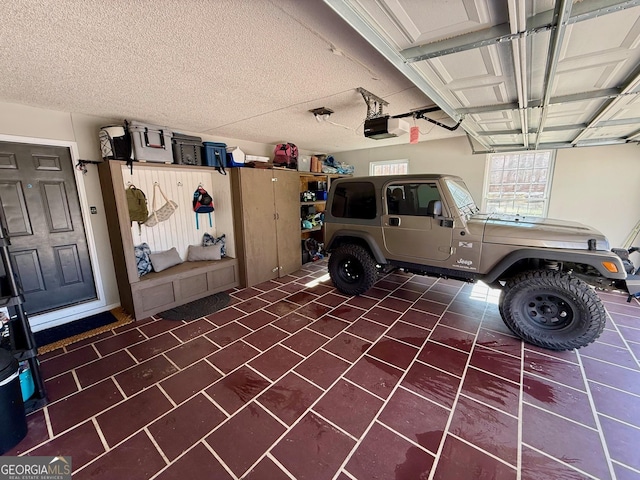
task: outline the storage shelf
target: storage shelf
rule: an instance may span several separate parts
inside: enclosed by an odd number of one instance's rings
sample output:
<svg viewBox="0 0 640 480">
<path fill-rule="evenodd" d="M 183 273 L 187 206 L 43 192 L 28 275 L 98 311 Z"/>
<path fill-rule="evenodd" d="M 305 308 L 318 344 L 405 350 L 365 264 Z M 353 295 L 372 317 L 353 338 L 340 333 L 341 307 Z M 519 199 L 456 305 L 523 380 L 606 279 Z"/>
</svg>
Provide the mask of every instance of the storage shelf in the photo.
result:
<svg viewBox="0 0 640 480">
<path fill-rule="evenodd" d="M 302 206 L 306 206 L 320 204 L 326 204 L 326 200 L 316 200 L 318 201 L 314 201 L 300 202 Z"/>
<path fill-rule="evenodd" d="M 301 232 L 304 233 L 318 231 L 322 229 L 322 226 L 317 226 L 310 229 L 302 229 Z"/>
</svg>

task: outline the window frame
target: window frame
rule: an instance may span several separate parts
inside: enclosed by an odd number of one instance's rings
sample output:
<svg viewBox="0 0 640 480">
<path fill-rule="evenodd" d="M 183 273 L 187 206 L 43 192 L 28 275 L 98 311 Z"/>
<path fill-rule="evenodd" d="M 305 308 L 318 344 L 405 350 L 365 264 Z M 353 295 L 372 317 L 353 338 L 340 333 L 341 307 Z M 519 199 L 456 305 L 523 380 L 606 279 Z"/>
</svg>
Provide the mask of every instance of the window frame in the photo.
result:
<svg viewBox="0 0 640 480">
<path fill-rule="evenodd" d="M 409 174 L 409 159 L 398 159 L 394 160 L 375 161 L 369 162 L 369 175 L 372 176 L 395 175 L 402 175 Z M 406 172 L 394 173 L 381 174 L 375 175 L 375 169 L 379 166 L 383 167 L 386 165 L 406 165 Z"/>
<path fill-rule="evenodd" d="M 428 208 L 428 203 L 423 207 L 420 201 L 420 196 L 414 197 L 417 210 L 415 210 L 400 212 L 399 205 L 395 203 L 395 206 L 398 211 L 392 212 L 391 206 L 394 202 L 392 197 L 388 196 L 386 192 L 391 189 L 402 188 L 403 194 L 402 200 L 406 200 L 406 187 L 411 186 L 416 186 L 416 189 L 410 189 L 411 192 L 417 194 L 421 187 L 425 185 L 429 187 L 430 190 L 434 190 L 437 194 L 437 198 L 431 198 L 431 200 L 437 200 L 442 202 L 443 194 L 437 181 L 403 180 L 399 179 L 388 182 L 384 185 L 383 190 L 385 191 L 385 207 L 384 207 L 386 214 L 396 216 L 403 216 L 430 217 L 432 216 L 425 213 L 420 213 L 420 210 Z"/>
<path fill-rule="evenodd" d="M 488 153 L 486 157 L 483 188 L 482 205 L 482 213 L 490 213 L 487 206 L 489 201 L 488 194 L 492 170 L 491 165 L 493 157 L 497 155 L 527 155 L 543 153 L 549 153 L 549 163 L 547 173 L 547 179 L 543 196 L 543 210 L 541 217 L 546 218 L 548 215 L 553 179 L 555 168 L 556 150 L 529 150 L 525 151 L 505 152 Z M 525 213 L 521 213 L 521 215 L 533 215 Z M 507 213 L 511 215 L 516 213 Z"/>
</svg>

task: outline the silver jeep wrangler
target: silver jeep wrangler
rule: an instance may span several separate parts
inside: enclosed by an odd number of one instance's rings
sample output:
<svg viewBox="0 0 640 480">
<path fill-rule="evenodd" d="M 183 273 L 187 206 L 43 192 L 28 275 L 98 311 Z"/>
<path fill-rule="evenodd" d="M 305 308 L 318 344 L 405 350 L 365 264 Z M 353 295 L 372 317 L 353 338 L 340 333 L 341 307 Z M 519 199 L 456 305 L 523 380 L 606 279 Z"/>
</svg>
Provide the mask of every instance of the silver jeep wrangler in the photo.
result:
<svg viewBox="0 0 640 480">
<path fill-rule="evenodd" d="M 342 178 L 332 182 L 325 213 L 325 244 L 329 254 L 329 273 L 336 287 L 347 295 L 360 295 L 372 287 L 380 272 L 398 268 L 411 273 L 457 279 L 471 282 L 482 281 L 491 287 L 501 289 L 499 309 L 505 324 L 526 342 L 553 350 L 578 348 L 593 342 L 603 331 L 606 319 L 605 310 L 594 288 L 623 290 L 633 296 L 640 291 L 640 279 L 628 279 L 620 257 L 613 253 L 605 236 L 593 228 L 574 222 L 516 215 L 481 214 L 461 177 L 440 175 L 408 175 Z"/>
</svg>

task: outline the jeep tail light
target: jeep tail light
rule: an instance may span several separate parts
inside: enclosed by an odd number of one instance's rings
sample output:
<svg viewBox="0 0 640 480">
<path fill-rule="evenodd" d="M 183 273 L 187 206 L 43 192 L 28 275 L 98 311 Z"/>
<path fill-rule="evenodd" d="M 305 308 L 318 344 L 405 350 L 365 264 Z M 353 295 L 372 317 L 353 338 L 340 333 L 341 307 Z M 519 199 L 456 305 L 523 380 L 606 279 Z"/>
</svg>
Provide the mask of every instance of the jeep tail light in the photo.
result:
<svg viewBox="0 0 640 480">
<path fill-rule="evenodd" d="M 618 273 L 618 269 L 617 265 L 613 262 L 605 261 L 606 262 L 602 262 L 602 265 L 610 272 L 614 273 Z"/>
</svg>

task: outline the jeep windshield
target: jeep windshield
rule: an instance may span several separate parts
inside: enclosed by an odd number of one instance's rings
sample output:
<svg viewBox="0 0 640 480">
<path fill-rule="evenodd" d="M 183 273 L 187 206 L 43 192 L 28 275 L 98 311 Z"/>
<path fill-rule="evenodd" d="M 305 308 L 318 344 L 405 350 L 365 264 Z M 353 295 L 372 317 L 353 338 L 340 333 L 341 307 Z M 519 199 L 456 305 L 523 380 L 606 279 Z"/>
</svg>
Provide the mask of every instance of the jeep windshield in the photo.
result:
<svg viewBox="0 0 640 480">
<path fill-rule="evenodd" d="M 454 200 L 459 211 L 467 217 L 479 212 L 479 210 L 466 186 L 462 181 L 451 179 L 445 179 L 446 184 Z"/>
</svg>

